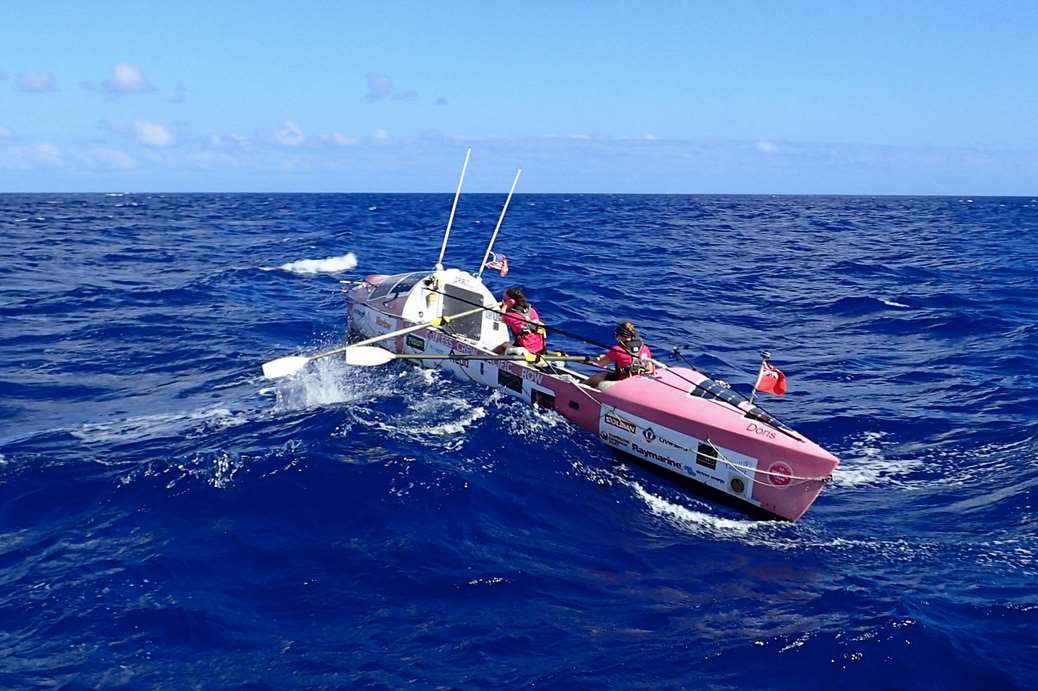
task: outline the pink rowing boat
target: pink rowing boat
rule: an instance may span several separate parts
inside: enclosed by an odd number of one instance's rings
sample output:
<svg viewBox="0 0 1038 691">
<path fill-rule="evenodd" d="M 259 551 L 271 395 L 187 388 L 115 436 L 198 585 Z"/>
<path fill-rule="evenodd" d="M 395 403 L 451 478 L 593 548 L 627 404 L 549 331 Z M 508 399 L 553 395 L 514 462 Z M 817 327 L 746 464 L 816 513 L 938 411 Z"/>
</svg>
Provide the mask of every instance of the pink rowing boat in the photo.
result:
<svg viewBox="0 0 1038 691">
<path fill-rule="evenodd" d="M 658 363 L 655 373 L 632 376 L 601 390 L 583 384 L 588 377 L 560 361 L 496 360 L 492 349 L 509 339 L 494 297 L 478 277 L 456 269 L 404 273 L 393 276 L 372 276 L 345 289 L 350 323 L 355 330 L 370 339 L 411 327 L 412 331 L 381 341 L 382 347 L 405 358 L 412 356 L 422 365 L 442 368 L 458 377 L 497 388 L 529 403 L 552 409 L 612 447 L 749 504 L 772 515 L 791 520 L 799 519 L 815 500 L 839 461 L 836 457 L 697 370 Z M 427 324 L 437 317 L 470 313 L 437 326 Z M 486 308 L 472 314 L 472 304 Z"/>
<path fill-rule="evenodd" d="M 314 355 L 281 357 L 262 366 L 269 379 L 289 375 L 316 358 L 342 354 L 349 364 L 378 365 L 393 359 L 412 359 L 422 365 L 440 367 L 463 379 L 494 387 L 534 405 L 550 408 L 616 449 L 781 518 L 796 520 L 811 506 L 838 463 L 839 459 L 721 384 L 691 367 L 671 367 L 653 360 L 656 371 L 609 383 L 605 389 L 587 385 L 588 376 L 565 363 L 586 358 L 555 354 L 532 362 L 520 356 L 494 355 L 493 348 L 511 340 L 495 298 L 480 279 L 484 266 L 507 271 L 507 260 L 487 263 L 519 177 L 518 171 L 476 276 L 458 269 L 444 269 L 442 262 L 468 161 L 467 154 L 435 269 L 388 276 L 378 275 L 345 286 L 351 328 L 366 337 L 364 341 Z"/>
</svg>

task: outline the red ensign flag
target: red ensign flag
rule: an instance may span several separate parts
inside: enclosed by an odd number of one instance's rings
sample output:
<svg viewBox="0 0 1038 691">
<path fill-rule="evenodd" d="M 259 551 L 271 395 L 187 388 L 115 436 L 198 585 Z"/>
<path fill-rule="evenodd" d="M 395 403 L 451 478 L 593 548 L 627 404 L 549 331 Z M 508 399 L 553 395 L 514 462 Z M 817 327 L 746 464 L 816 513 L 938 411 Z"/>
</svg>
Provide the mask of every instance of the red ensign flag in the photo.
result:
<svg viewBox="0 0 1038 691">
<path fill-rule="evenodd" d="M 755 386 L 756 390 L 762 392 L 766 392 L 781 396 L 785 394 L 786 390 L 786 378 L 783 372 L 766 362 L 762 364 L 758 379 Z"/>
</svg>

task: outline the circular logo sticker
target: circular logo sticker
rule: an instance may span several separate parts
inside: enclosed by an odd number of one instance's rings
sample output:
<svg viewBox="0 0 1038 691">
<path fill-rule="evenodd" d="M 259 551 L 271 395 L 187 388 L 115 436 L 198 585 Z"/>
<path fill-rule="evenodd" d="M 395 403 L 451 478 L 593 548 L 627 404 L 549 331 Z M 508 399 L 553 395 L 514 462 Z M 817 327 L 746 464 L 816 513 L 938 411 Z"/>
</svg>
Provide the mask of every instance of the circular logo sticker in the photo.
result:
<svg viewBox="0 0 1038 691">
<path fill-rule="evenodd" d="M 768 476 L 771 483 L 776 486 L 786 486 L 791 482 L 792 470 L 788 465 L 782 462 L 774 462 L 769 467 L 767 472 L 772 473 Z"/>
</svg>

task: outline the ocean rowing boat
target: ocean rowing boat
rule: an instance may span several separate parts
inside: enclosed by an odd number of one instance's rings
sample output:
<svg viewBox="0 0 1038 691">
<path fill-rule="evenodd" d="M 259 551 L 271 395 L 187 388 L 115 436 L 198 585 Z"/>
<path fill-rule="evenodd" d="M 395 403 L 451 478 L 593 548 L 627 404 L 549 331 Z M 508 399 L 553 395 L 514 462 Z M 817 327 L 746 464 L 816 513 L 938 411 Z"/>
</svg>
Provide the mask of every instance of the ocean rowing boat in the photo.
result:
<svg viewBox="0 0 1038 691">
<path fill-rule="evenodd" d="M 342 353 L 349 364 L 374 365 L 394 359 L 410 359 L 425 367 L 440 367 L 456 377 L 496 388 L 531 404 L 551 409 L 613 448 L 729 496 L 774 516 L 797 521 L 813 503 L 839 462 L 836 457 L 727 387 L 694 368 L 671 366 L 654 360 L 655 371 L 610 383 L 604 390 L 586 385 L 588 377 L 572 364 L 588 358 L 558 353 L 539 358 L 494 353 L 494 348 L 511 340 L 496 299 L 481 279 L 483 265 L 475 275 L 456 268 L 445 269 L 441 264 L 461 187 L 460 180 L 436 268 L 391 275 L 375 275 L 344 285 L 350 327 L 367 338 L 363 341 L 314 356 L 283 358 L 264 365 L 264 373 L 272 377 L 294 372 L 312 358 Z M 510 192 L 483 260 L 485 264 L 512 196 Z"/>
</svg>

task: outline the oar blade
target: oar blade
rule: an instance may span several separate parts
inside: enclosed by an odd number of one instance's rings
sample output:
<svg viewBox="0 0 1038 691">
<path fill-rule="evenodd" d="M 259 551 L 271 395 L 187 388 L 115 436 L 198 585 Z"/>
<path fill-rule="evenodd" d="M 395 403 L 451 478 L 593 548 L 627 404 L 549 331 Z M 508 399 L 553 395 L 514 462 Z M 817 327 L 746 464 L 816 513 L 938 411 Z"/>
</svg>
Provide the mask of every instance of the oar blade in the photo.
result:
<svg viewBox="0 0 1038 691">
<path fill-rule="evenodd" d="M 262 365 L 262 370 L 264 377 L 271 379 L 275 379 L 288 376 L 300 370 L 309 362 L 310 358 L 302 356 L 287 356 L 267 362 Z"/>
<path fill-rule="evenodd" d="M 345 364 L 357 366 L 376 366 L 385 364 L 395 359 L 396 355 L 389 351 L 382 348 L 371 346 L 357 346 L 346 348 L 344 352 Z"/>
</svg>

